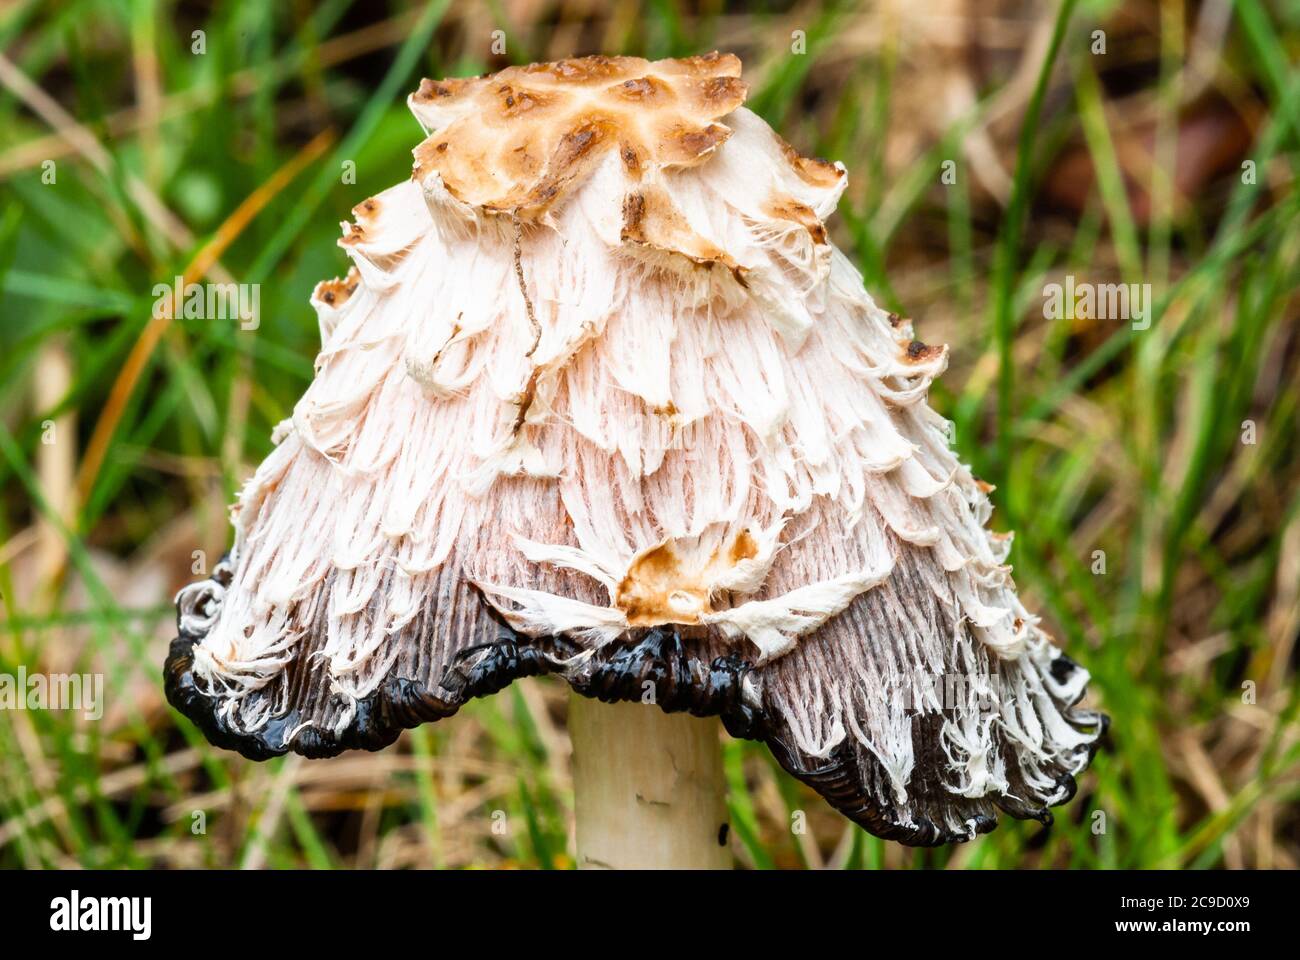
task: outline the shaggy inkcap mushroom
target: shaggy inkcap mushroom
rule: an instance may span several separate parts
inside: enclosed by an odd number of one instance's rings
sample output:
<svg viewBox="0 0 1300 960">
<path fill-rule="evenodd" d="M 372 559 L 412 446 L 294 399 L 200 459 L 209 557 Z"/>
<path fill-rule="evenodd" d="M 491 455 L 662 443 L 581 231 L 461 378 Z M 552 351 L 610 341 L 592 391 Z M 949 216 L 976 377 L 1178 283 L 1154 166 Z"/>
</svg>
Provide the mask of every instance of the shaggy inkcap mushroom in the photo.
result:
<svg viewBox="0 0 1300 960">
<path fill-rule="evenodd" d="M 167 674 L 169 699 L 215 742 L 257 759 L 292 751 L 311 757 L 390 744 L 402 729 L 439 718 L 523 675 L 557 673 L 588 698 L 641 701 L 649 683 L 662 710 L 720 715 L 731 735 L 765 741 L 783 766 L 872 833 L 916 845 L 964 840 L 995 827 L 995 810 L 1046 821 L 1089 761 L 1106 718 L 1077 707 L 1089 675 L 1057 650 L 1018 599 L 1006 560 L 1010 536 L 988 532 L 989 491 L 956 460 L 926 395 L 948 352 L 913 339 L 910 322 L 877 308 L 823 226 L 845 186 L 844 166 L 801 157 L 748 109 L 737 57 L 714 54 L 678 61 L 596 57 L 504 70 L 490 77 L 424 82 L 408 103 L 425 130 L 411 179 L 359 204 L 340 242 L 354 263 L 346 278 L 320 283 L 313 296 L 323 338 L 313 381 L 234 507 L 235 546 L 210 579 L 183 589 Z"/>
</svg>

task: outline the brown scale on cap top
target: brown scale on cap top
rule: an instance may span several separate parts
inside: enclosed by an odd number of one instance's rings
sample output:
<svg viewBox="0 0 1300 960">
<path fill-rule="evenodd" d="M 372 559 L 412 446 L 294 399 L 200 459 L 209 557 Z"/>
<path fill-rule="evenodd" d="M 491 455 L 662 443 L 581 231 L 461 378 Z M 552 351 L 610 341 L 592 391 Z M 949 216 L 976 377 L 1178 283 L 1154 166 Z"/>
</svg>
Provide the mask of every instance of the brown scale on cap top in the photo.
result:
<svg viewBox="0 0 1300 960">
<path fill-rule="evenodd" d="M 798 175 L 809 185 L 825 188 L 835 186 L 846 173 L 832 162 L 819 158 L 805 158 L 791 145 L 778 135 L 776 136 L 785 155 Z"/>
<path fill-rule="evenodd" d="M 360 275 L 356 267 L 351 267 L 345 278 L 336 278 L 319 282 L 313 293 L 313 298 L 335 308 L 341 307 L 351 296 L 360 282 Z"/>
<path fill-rule="evenodd" d="M 709 267 L 716 263 L 729 270 L 738 282 L 744 285 L 744 269 L 729 255 L 691 229 L 682 215 L 662 188 L 648 186 L 625 196 L 622 210 L 623 222 L 621 237 L 623 242 L 679 254 L 699 265 Z"/>
<path fill-rule="evenodd" d="M 825 226 L 812 208 L 787 196 L 776 196 L 769 201 L 767 213 L 774 218 L 800 224 L 806 229 L 815 244 L 823 245 L 828 242 Z"/>
<path fill-rule="evenodd" d="M 758 556 L 758 545 L 748 530 L 741 530 L 718 547 L 706 558 L 691 555 L 688 547 L 684 553 L 675 541 L 668 540 L 644 551 L 633 560 L 615 592 L 614 604 L 627 615 L 629 623 L 635 626 L 654 626 L 668 623 L 697 624 L 701 614 L 712 612 L 712 594 L 717 580 L 742 562 Z"/>
<path fill-rule="evenodd" d="M 912 340 L 905 346 L 904 355 L 906 360 L 913 363 L 922 363 L 933 359 L 943 353 L 945 347 L 928 345 L 918 340 Z"/>
<path fill-rule="evenodd" d="M 617 150 L 628 174 L 639 181 L 647 168 L 686 168 L 702 162 L 729 137 L 731 130 L 716 121 L 743 104 L 748 88 L 739 78 L 742 65 L 735 55 L 714 53 L 691 58 L 652 61 L 631 57 L 591 57 L 509 68 L 485 77 L 462 80 L 424 81 L 408 103 L 431 135 L 416 149 L 414 175 L 419 180 L 436 171 L 453 197 L 487 211 L 534 222 L 609 150 Z"/>
</svg>

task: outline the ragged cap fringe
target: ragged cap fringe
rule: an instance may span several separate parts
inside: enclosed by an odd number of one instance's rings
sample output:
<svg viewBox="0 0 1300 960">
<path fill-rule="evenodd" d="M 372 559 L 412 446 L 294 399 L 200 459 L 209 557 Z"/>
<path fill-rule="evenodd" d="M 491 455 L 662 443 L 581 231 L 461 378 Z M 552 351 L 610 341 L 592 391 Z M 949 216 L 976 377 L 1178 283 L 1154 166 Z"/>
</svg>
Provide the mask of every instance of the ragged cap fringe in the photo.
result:
<svg viewBox="0 0 1300 960">
<path fill-rule="evenodd" d="M 167 666 L 168 696 L 216 742 L 259 758 L 293 750 L 311 757 L 391 742 L 403 728 L 451 714 L 468 698 L 493 692 L 517 676 L 556 671 L 588 697 L 639 700 L 648 681 L 662 709 L 721 715 L 732 734 L 766 741 L 782 764 L 871 832 L 920 845 L 967 839 L 994 827 L 996 809 L 1047 821 L 1088 763 L 1106 718 L 1078 707 L 1089 676 L 1057 650 L 1019 600 L 1006 561 L 1010 538 L 987 531 L 989 496 L 949 449 L 944 422 L 925 402 L 948 351 L 916 341 L 910 323 L 879 310 L 823 226 L 845 186 L 844 166 L 802 158 L 745 107 L 738 59 L 716 54 L 684 60 L 590 58 L 506 70 L 485 78 L 424 82 L 409 103 L 429 136 L 418 146 L 412 179 L 359 204 L 340 242 L 354 266 L 314 291 L 322 342 L 314 379 L 234 507 L 235 546 L 213 577 L 180 593 L 180 633 Z"/>
</svg>

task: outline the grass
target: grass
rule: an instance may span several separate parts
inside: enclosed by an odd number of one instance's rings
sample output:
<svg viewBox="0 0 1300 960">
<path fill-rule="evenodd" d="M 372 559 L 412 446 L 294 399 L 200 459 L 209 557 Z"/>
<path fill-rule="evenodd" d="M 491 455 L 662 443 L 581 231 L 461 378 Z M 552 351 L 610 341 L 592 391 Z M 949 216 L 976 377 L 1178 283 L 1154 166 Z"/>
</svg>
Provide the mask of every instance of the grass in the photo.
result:
<svg viewBox="0 0 1300 960">
<path fill-rule="evenodd" d="M 254 5 L 76 1 L 61 5 L 15 2 L 0 13 L 0 192 L 0 670 L 102 671 L 109 710 L 99 724 L 60 712 L 0 711 L 0 867 L 572 866 L 571 803 L 562 685 L 529 679 L 377 754 L 253 764 L 214 748 L 162 703 L 159 673 L 171 627 L 170 595 L 227 546 L 224 509 L 309 380 L 319 332 L 306 298 L 316 280 L 343 272 L 336 224 L 356 202 L 407 176 L 418 129 L 402 101 L 421 76 L 464 74 L 577 51 L 682 55 L 719 47 L 743 55 L 754 108 L 804 150 L 845 160 L 851 185 L 831 227 L 880 303 L 915 317 L 921 337 L 952 345 L 952 365 L 931 400 L 953 423 L 961 456 L 997 488 L 995 526 L 1017 529 L 1012 561 L 1027 602 L 1094 677 L 1092 698 L 1113 717 L 1110 740 L 1051 830 L 1012 821 L 965 847 L 914 852 L 850 828 L 752 743 L 726 744 L 733 849 L 746 867 L 1240 867 L 1300 865 L 1297 635 L 1300 631 L 1300 206 L 1294 188 L 1300 144 L 1300 14 L 1285 5 L 1239 0 L 1223 32 L 1182 5 L 1063 1 L 1016 20 L 991 7 L 968 26 L 994 37 L 980 59 L 954 56 L 949 29 L 901 4 L 764 4 L 746 15 L 712 0 L 544 6 L 537 22 L 519 22 L 513 5 Z M 179 276 L 261 283 L 261 327 L 152 317 L 153 285 Z M 1070 273 L 1080 281 L 1151 283 L 1151 326 L 1043 315 L 1043 286 Z M 1180 165 L 1209 152 L 1193 131 L 1204 104 L 1246 120 L 1247 135 L 1216 134 L 1228 162 L 1184 183 Z M 505 30 L 506 56 L 491 56 L 489 31 Z M 1090 53 L 1095 29 L 1106 30 L 1107 54 Z"/>
</svg>

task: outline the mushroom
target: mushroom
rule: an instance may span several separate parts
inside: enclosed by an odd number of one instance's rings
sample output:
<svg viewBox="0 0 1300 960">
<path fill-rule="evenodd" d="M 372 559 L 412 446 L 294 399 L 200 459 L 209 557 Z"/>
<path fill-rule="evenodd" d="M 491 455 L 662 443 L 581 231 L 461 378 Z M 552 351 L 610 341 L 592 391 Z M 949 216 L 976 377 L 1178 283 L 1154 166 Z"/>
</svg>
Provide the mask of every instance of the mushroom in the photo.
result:
<svg viewBox="0 0 1300 960">
<path fill-rule="evenodd" d="M 313 380 L 233 508 L 234 547 L 209 579 L 182 589 L 166 675 L 168 699 L 215 743 L 259 760 L 292 751 L 311 758 L 389 745 L 402 729 L 438 719 L 524 675 L 559 674 L 585 699 L 654 703 L 662 712 L 719 718 L 731 735 L 765 742 L 783 767 L 872 834 L 918 846 L 967 840 L 996 826 L 996 811 L 1050 823 L 1049 807 L 1069 799 L 1107 721 L 1080 706 L 1089 674 L 1059 651 L 1019 599 L 1006 562 L 1011 536 L 989 532 L 990 492 L 956 458 L 926 394 L 949 352 L 915 339 L 910 321 L 879 309 L 824 227 L 846 185 L 845 166 L 803 157 L 744 106 L 740 60 L 718 53 L 678 60 L 592 57 L 506 69 L 486 77 L 423 82 L 407 102 L 425 131 L 411 179 L 360 203 L 340 242 L 353 264 L 345 278 L 319 283 L 313 295 L 322 341 Z M 666 737 L 699 755 L 705 824 L 718 833 L 716 730 L 688 716 L 635 732 L 638 754 L 585 765 L 608 770 L 606 788 L 651 767 Z M 581 718 L 608 747 L 648 709 L 592 707 Z"/>
</svg>

